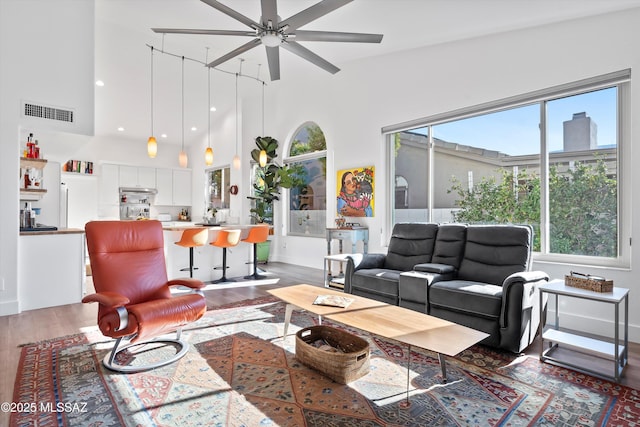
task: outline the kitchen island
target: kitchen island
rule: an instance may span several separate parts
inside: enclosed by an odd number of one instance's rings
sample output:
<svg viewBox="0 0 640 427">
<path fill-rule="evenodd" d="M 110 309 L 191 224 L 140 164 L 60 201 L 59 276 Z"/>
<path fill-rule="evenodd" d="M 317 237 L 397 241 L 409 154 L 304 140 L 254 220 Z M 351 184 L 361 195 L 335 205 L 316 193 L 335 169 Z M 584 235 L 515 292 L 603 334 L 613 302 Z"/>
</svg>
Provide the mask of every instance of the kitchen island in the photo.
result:
<svg viewBox="0 0 640 427">
<path fill-rule="evenodd" d="M 194 277 L 208 283 L 222 276 L 222 270 L 213 268 L 222 266 L 222 250 L 209 244 L 216 239 L 219 230 L 230 229 L 241 229 L 240 239 L 246 238 L 250 229 L 259 225 L 222 224 L 218 225 L 199 225 L 192 223 L 181 223 L 177 222 L 163 227 L 167 272 L 168 278 L 175 278 L 188 276 L 189 272 L 184 270 L 189 267 L 189 250 L 174 244 L 179 241 L 183 231 L 190 228 L 198 228 L 205 227 L 209 230 L 208 245 L 194 248 L 194 267 L 199 268 L 194 273 Z M 252 245 L 240 241 L 237 246 L 228 249 L 228 264 L 227 277 L 231 278 L 244 277 L 252 272 Z"/>
<path fill-rule="evenodd" d="M 86 291 L 85 240 L 83 229 L 60 229 L 48 231 L 26 231 L 20 232 L 18 252 L 18 284 L 19 306 L 20 311 L 49 307 L 80 302 Z"/>
</svg>

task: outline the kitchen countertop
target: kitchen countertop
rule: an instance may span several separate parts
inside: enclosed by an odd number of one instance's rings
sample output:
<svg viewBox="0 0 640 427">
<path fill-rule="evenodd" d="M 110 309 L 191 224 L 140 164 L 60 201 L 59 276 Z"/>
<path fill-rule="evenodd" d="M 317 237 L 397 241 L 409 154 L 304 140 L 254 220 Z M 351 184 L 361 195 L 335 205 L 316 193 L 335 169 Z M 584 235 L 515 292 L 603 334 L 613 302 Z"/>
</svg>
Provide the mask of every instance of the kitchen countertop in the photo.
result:
<svg viewBox="0 0 640 427">
<path fill-rule="evenodd" d="M 256 224 L 223 224 L 211 225 L 207 224 L 203 225 L 190 223 L 191 224 L 177 225 L 167 226 L 163 226 L 163 231 L 184 231 L 185 229 L 196 228 L 207 228 L 211 230 L 232 229 L 248 229 L 257 226 L 263 226 Z"/>
<path fill-rule="evenodd" d="M 20 236 L 48 235 L 71 234 L 84 234 L 85 231 L 83 229 L 71 228 L 61 228 L 63 229 L 54 230 L 32 231 L 26 231 L 20 232 Z"/>
</svg>

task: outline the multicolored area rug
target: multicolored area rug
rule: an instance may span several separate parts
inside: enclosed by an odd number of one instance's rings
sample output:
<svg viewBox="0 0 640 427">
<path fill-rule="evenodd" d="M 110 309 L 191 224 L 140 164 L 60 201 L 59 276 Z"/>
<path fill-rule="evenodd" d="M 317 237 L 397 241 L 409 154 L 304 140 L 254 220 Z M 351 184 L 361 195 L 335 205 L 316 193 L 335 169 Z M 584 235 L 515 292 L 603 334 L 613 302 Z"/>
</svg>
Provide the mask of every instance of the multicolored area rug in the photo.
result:
<svg viewBox="0 0 640 427">
<path fill-rule="evenodd" d="M 100 362 L 112 344 L 96 331 L 24 346 L 16 381 L 13 406 L 21 411 L 12 413 L 11 426 L 288 426 L 515 426 L 538 425 L 571 426 L 635 426 L 640 418 L 640 391 L 540 362 L 535 358 L 498 353 L 480 346 L 473 347 L 455 358 L 447 358 L 448 384 L 442 384 L 437 355 L 424 351 L 412 351 L 407 391 L 407 347 L 350 329 L 370 342 L 371 356 L 369 374 L 347 385 L 338 384 L 300 363 L 295 357 L 295 335 L 282 339 L 284 304 L 271 298 L 263 298 L 213 310 L 183 333 L 191 344 L 189 353 L 177 363 L 147 372 L 125 375 L 106 370 Z M 315 324 L 316 319 L 306 312 L 294 311 L 291 332 Z M 143 362 L 152 357 L 150 352 L 137 355 Z"/>
</svg>

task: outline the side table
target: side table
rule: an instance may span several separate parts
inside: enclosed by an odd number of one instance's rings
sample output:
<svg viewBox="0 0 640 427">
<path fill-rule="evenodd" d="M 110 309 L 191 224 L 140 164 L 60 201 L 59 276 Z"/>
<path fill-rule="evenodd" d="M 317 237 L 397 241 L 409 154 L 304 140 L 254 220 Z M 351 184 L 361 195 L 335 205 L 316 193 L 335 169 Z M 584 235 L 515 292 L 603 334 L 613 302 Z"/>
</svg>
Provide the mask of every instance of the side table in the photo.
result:
<svg viewBox="0 0 640 427">
<path fill-rule="evenodd" d="M 353 226 L 346 228 L 326 228 L 327 252 L 327 256 L 331 256 L 331 245 L 333 238 L 339 241 L 339 255 L 343 253 L 343 240 L 351 240 L 351 253 L 356 253 L 358 240 L 363 242 L 363 253 L 368 253 L 368 245 L 369 233 L 367 227 L 359 226 Z M 330 261 L 327 266 L 327 260 L 325 257 L 325 267 L 328 267 L 328 275 L 332 277 L 331 268 L 331 263 Z M 346 260 L 340 263 L 340 271 L 339 276 L 342 276 L 343 272 L 342 265 Z M 342 260 L 334 260 L 338 262 Z M 325 278 L 328 276 L 325 273 Z"/>
<path fill-rule="evenodd" d="M 323 275 L 324 279 L 324 283 L 325 289 L 332 286 L 337 287 L 344 288 L 344 277 L 343 272 L 342 265 L 347 262 L 347 259 L 350 254 L 336 254 L 332 255 L 328 255 L 324 257 Z M 336 262 L 340 263 L 340 274 L 336 276 L 333 275 L 331 271 L 331 262 Z"/>
<path fill-rule="evenodd" d="M 543 319 L 543 294 L 546 293 L 555 297 L 555 325 L 545 326 L 541 321 L 540 326 L 541 345 L 540 354 L 540 360 L 544 362 L 550 362 L 586 373 L 614 380 L 619 383 L 624 368 L 628 360 L 628 288 L 614 287 L 612 292 L 601 293 L 565 285 L 563 280 L 554 280 L 539 286 L 540 294 L 540 318 Z M 559 296 L 577 298 L 611 304 L 614 306 L 614 341 L 590 338 L 577 332 L 568 332 L 560 329 L 559 310 L 558 300 Z M 613 375 L 586 368 L 582 365 L 573 364 L 569 361 L 554 356 L 554 353 L 561 345 L 599 358 L 613 361 Z M 624 301 L 623 338 L 620 337 L 620 305 Z M 549 343 L 545 350 L 545 342 Z"/>
</svg>

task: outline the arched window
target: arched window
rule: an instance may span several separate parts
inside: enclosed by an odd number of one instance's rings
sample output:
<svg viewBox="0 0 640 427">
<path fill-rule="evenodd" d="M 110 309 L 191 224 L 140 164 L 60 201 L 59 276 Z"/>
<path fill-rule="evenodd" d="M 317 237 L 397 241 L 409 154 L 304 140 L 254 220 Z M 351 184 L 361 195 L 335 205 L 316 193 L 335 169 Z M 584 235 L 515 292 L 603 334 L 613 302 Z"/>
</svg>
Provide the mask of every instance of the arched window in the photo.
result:
<svg viewBox="0 0 640 427">
<path fill-rule="evenodd" d="M 288 233 L 292 235 L 299 235 L 325 237 L 326 219 L 326 143 L 324 134 L 317 124 L 310 121 L 300 126 L 293 136 L 285 163 L 296 170 L 295 175 L 297 182 L 289 191 L 289 210 Z"/>
</svg>

